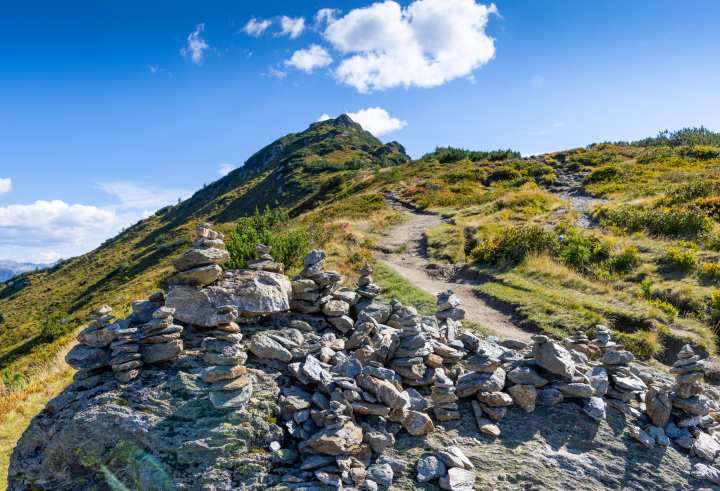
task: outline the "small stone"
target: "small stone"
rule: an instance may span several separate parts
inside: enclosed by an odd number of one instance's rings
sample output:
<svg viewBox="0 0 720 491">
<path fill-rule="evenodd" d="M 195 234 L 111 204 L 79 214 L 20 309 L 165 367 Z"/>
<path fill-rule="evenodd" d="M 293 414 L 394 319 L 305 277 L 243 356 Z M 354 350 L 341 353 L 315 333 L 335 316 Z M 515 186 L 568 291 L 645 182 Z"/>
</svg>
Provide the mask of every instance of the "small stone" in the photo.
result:
<svg viewBox="0 0 720 491">
<path fill-rule="evenodd" d="M 246 368 L 243 366 L 217 366 L 215 367 L 209 367 L 203 370 L 201 376 L 204 381 L 210 383 L 218 382 L 222 380 L 233 379 L 238 377 L 245 373 Z"/>
<path fill-rule="evenodd" d="M 418 460 L 417 467 L 417 478 L 418 482 L 424 482 L 443 477 L 447 472 L 444 464 L 434 455 L 425 455 Z"/>
<path fill-rule="evenodd" d="M 123 383 L 127 383 L 133 380 L 139 376 L 141 370 L 135 369 L 120 371 L 115 372 L 114 374 L 117 381 Z"/>
<path fill-rule="evenodd" d="M 532 368 L 526 367 L 518 367 L 507 373 L 507 378 L 512 382 L 516 384 L 528 384 L 536 387 L 540 387 L 547 385 L 548 381 L 539 375 Z"/>
<path fill-rule="evenodd" d="M 248 402 L 252 395 L 253 386 L 252 384 L 248 384 L 240 389 L 234 390 L 219 390 L 210 392 L 209 399 L 216 409 L 228 409 L 242 407 Z"/>
<path fill-rule="evenodd" d="M 439 483 L 441 488 L 450 491 L 472 491 L 477 477 L 475 473 L 468 470 L 457 468 L 448 469 L 447 475 L 442 477 Z"/>
<path fill-rule="evenodd" d="M 527 385 L 515 385 L 507 389 L 514 402 L 526 412 L 529 413 L 533 412 L 535 408 L 535 403 L 537 396 L 537 392 L 534 386 L 529 384 Z"/>
<path fill-rule="evenodd" d="M 630 352 L 626 351 L 619 351 L 610 353 L 609 353 L 600 358 L 597 362 L 607 365 L 615 365 L 628 363 L 634 360 L 634 356 Z"/>
<path fill-rule="evenodd" d="M 384 486 L 391 486 L 394 475 L 392 468 L 387 464 L 375 464 L 367 469 L 367 478 L 375 482 L 379 485 Z"/>
<path fill-rule="evenodd" d="M 601 397 L 594 396 L 584 400 L 584 412 L 589 416 L 594 419 L 598 421 L 606 420 L 607 418 L 606 412 L 607 406 L 605 400 Z"/>
<path fill-rule="evenodd" d="M 337 488 L 342 488 L 342 480 L 338 475 L 318 470 L 315 473 L 316 478 L 323 483 Z"/>
<path fill-rule="evenodd" d="M 693 465 L 691 472 L 692 477 L 698 480 L 702 480 L 711 482 L 715 484 L 720 485 L 720 471 L 714 467 L 709 466 L 701 463 L 697 463 Z"/>
<path fill-rule="evenodd" d="M 634 437 L 636 439 L 646 447 L 649 448 L 653 448 L 655 440 L 645 433 L 642 429 L 637 426 L 632 425 L 628 427 L 630 436 Z"/>
</svg>

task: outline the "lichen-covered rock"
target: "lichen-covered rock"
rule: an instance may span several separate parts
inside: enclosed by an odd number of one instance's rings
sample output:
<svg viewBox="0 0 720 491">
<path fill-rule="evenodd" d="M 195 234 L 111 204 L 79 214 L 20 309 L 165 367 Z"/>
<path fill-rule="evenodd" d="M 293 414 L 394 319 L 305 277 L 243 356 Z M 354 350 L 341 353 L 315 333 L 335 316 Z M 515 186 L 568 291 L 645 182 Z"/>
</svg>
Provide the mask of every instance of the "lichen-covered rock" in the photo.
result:
<svg viewBox="0 0 720 491">
<path fill-rule="evenodd" d="M 241 460 L 231 460 L 255 448 L 261 448 L 282 437 L 281 429 L 268 421 L 275 417 L 273 407 L 263 403 L 246 408 L 216 409 L 209 399 L 208 384 L 201 379 L 197 368 L 204 365 L 200 354 L 185 354 L 159 372 L 143 372 L 128 384 L 118 384 L 110 371 L 70 385 L 31 421 L 10 457 L 9 490 L 84 491 L 91 489 L 109 489 L 108 475 L 128 489 L 163 491 L 182 489 L 239 488 L 243 472 L 247 475 L 248 468 Z M 252 370 L 257 392 L 274 399 L 279 392 L 274 376 Z M 216 473 L 215 469 L 226 469 L 228 474 Z M 262 472 L 262 467 L 255 467 L 251 473 Z"/>
<path fill-rule="evenodd" d="M 223 306 L 230 305 L 236 306 L 241 316 L 249 317 L 282 312 L 290 309 L 289 296 L 292 289 L 289 278 L 282 275 L 263 271 L 241 270 L 234 270 L 225 272 L 225 278 L 206 288 L 200 289 L 184 285 L 170 286 L 165 305 L 175 309 L 175 318 L 183 322 L 209 327 L 215 326 L 218 322 L 218 309 Z"/>
</svg>

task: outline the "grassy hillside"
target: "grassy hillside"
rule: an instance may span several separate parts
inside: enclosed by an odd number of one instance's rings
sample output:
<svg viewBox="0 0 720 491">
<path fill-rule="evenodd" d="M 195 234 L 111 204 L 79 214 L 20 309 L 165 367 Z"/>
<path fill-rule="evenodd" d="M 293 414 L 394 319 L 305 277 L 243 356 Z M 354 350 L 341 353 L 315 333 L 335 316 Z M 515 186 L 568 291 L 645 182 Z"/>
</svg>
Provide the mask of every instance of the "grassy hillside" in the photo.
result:
<svg viewBox="0 0 720 491">
<path fill-rule="evenodd" d="M 354 267 L 372 255 L 372 242 L 403 219 L 383 198 L 389 192 L 406 203 L 447 216 L 453 223 L 428 230 L 429 252 L 435 262 L 469 263 L 471 267 L 492 280 L 479 287 L 482 293 L 511 304 L 537 326 L 559 337 L 575 330 L 592 330 L 596 322 L 610 325 L 618 338 L 643 358 L 659 357 L 687 341 L 715 353 L 714 325 L 720 320 L 718 211 L 720 152 L 714 147 L 700 145 L 716 135 L 699 131 L 664 135 L 639 142 L 596 145 L 524 159 L 512 151 L 476 152 L 443 147 L 412 162 L 398 144 L 384 145 L 345 116 L 312 125 L 303 133 L 286 135 L 252 156 L 243 167 L 200 190 L 187 201 L 158 211 L 86 255 L 64 261 L 52 268 L 20 275 L 0 286 L 0 311 L 7 321 L 0 325 L 0 356 L 5 382 L 11 384 L 32 366 L 52 357 L 62 336 L 78 326 L 86 314 L 105 302 L 122 315 L 127 312 L 129 301 L 151 294 L 157 281 L 171 272 L 170 260 L 189 246 L 194 225 L 209 220 L 227 235 L 240 218 L 266 206 L 285 208 L 293 219 L 290 226 L 303 229 L 308 247 L 326 247 L 335 266 L 352 277 Z M 586 195 L 604 199 L 585 212 L 575 209 L 559 185 L 569 179 L 581 183 Z M 578 226 L 592 217 L 602 225 L 590 231 Z"/>
<path fill-rule="evenodd" d="M 239 218 L 267 206 L 282 207 L 295 215 L 344 193 L 357 193 L 362 189 L 347 186 L 362 170 L 410 161 L 398 144 L 385 145 L 346 116 L 313 124 L 305 131 L 280 138 L 253 155 L 242 168 L 199 190 L 185 202 L 159 210 L 152 216 L 139 222 L 85 255 L 63 261 L 52 268 L 21 274 L 0 285 L 0 312 L 6 321 L 0 325 L 0 369 L 11 365 L 31 352 L 35 363 L 53 355 L 45 346 L 73 329 L 98 305 L 108 303 L 121 315 L 127 312 L 129 301 L 145 296 L 155 290 L 154 285 L 172 271 L 170 260 L 191 245 L 192 230 L 199 223 L 212 221 L 221 232 L 230 233 Z"/>
</svg>

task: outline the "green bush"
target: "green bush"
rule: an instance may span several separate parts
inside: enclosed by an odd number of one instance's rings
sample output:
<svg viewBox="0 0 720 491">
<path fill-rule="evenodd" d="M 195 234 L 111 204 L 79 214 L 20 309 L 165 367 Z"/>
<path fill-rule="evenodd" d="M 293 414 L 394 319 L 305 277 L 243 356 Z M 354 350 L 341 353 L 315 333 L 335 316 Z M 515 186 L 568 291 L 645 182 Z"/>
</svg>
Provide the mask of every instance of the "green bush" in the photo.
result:
<svg viewBox="0 0 720 491">
<path fill-rule="evenodd" d="M 589 184 L 613 181 L 620 179 L 622 175 L 622 171 L 619 167 L 612 165 L 607 165 L 598 168 L 584 178 L 584 184 Z"/>
<path fill-rule="evenodd" d="M 187 246 L 191 245 L 192 241 L 189 237 L 185 237 L 177 239 L 170 241 L 166 241 L 162 243 L 157 247 L 157 251 L 161 254 L 164 255 L 172 252 L 183 246 Z"/>
<path fill-rule="evenodd" d="M 662 260 L 680 270 L 689 271 L 695 269 L 698 265 L 699 261 L 695 252 L 691 250 L 685 250 L 673 247 L 668 247 Z"/>
<path fill-rule="evenodd" d="M 240 218 L 236 226 L 235 231 L 231 233 L 227 243 L 227 249 L 232 259 L 223 266 L 228 269 L 237 269 L 246 268 L 249 260 L 255 260 L 255 247 L 259 244 L 267 245 L 273 248 L 271 254 L 276 261 L 284 263 L 287 269 L 299 265 L 308 251 L 308 245 L 305 235 L 301 229 L 289 230 L 290 217 L 280 208 L 271 211 L 268 205 L 261 214 L 257 209 L 253 216 Z"/>
<path fill-rule="evenodd" d="M 646 229 L 652 233 L 669 236 L 676 236 L 695 235 L 710 231 L 714 222 L 703 212 L 699 209 L 690 207 L 654 208 L 649 209 L 638 205 L 623 205 L 615 209 L 604 210 L 605 218 L 600 224 L 605 227 L 613 225 L 631 232 Z"/>
<path fill-rule="evenodd" d="M 511 180 L 518 179 L 522 178 L 522 173 L 518 170 L 506 165 L 502 165 L 504 166 L 499 166 L 492 170 L 490 175 L 494 178 L 500 180 Z"/>
<path fill-rule="evenodd" d="M 46 319 L 41 328 L 40 339 L 45 342 L 52 342 L 58 339 L 64 335 L 74 330 L 79 324 L 78 320 L 64 312 L 53 314 Z"/>
<path fill-rule="evenodd" d="M 599 234 L 594 234 L 584 235 L 574 230 L 570 230 L 563 240 L 560 255 L 560 259 L 566 263 L 573 266 L 583 266 L 597 260 L 603 253 L 603 249 Z"/>
<path fill-rule="evenodd" d="M 609 263 L 615 271 L 628 271 L 640 265 L 640 259 L 637 247 L 630 246 L 625 249 L 617 256 L 608 260 Z"/>
<path fill-rule="evenodd" d="M 506 229 L 498 240 L 482 240 L 476 248 L 471 251 L 470 257 L 477 262 L 490 263 L 496 263 L 500 262 L 511 263 L 521 262 L 529 253 L 548 253 L 556 257 L 560 249 L 560 243 L 557 236 L 538 226 Z"/>
</svg>

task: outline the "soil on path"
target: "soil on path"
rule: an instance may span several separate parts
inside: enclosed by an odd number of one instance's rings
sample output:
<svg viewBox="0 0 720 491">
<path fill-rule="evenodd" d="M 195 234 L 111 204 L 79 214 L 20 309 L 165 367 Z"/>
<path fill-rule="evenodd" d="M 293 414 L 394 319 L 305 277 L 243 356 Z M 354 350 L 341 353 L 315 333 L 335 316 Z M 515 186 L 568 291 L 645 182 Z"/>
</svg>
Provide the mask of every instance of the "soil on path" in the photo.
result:
<svg viewBox="0 0 720 491">
<path fill-rule="evenodd" d="M 380 260 L 407 280 L 413 285 L 434 296 L 441 291 L 451 289 L 462 302 L 461 308 L 466 312 L 465 319 L 490 330 L 502 339 L 516 339 L 529 342 L 533 332 L 519 326 L 526 324 L 521 317 L 513 313 L 512 309 L 493 305 L 478 295 L 473 288 L 483 283 L 482 279 L 459 266 L 443 266 L 431 265 L 427 258 L 427 247 L 425 233 L 426 228 L 449 222 L 437 215 L 422 212 L 405 206 L 389 196 L 387 200 L 398 211 L 411 217 L 381 239 L 377 255 Z M 407 247 L 401 252 L 391 252 L 400 250 L 403 246 Z"/>
<path fill-rule="evenodd" d="M 579 211 L 580 213 L 576 221 L 577 225 L 583 228 L 593 228 L 597 225 L 587 210 L 591 204 L 608 202 L 608 199 L 598 198 L 587 194 L 582 187 L 582 180 L 585 174 L 582 175 L 577 172 L 571 171 L 564 171 L 561 169 L 556 169 L 558 178 L 549 191 L 561 199 L 569 203 L 573 209 Z"/>
</svg>

